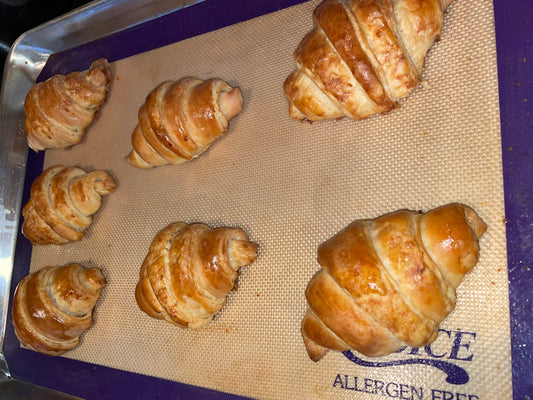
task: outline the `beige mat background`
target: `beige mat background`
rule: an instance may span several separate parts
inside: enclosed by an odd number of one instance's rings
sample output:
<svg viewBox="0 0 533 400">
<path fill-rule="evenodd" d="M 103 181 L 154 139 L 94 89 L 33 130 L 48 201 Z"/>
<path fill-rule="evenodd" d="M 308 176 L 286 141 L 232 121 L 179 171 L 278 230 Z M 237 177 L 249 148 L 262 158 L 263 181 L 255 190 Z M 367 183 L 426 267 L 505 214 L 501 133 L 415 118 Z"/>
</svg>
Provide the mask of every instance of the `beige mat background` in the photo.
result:
<svg viewBox="0 0 533 400">
<path fill-rule="evenodd" d="M 443 391 L 474 395 L 473 399 L 511 399 L 511 387 L 508 297 L 496 57 L 492 1 L 480 0 L 456 0 L 448 10 L 441 42 L 435 44 L 428 56 L 421 86 L 395 112 L 356 123 L 348 120 L 306 124 L 290 120 L 282 89 L 283 81 L 293 68 L 292 52 L 312 24 L 311 14 L 318 1 L 313 1 L 113 63 L 115 77 L 108 101 L 82 143 L 67 151 L 48 151 L 44 165 L 61 164 L 108 170 L 118 181 L 118 190 L 107 198 L 84 239 L 80 243 L 34 248 L 31 269 L 74 262 L 102 269 L 109 280 L 95 311 L 95 325 L 84 336 L 81 345 L 66 357 L 260 399 L 370 399 L 392 396 L 412 387 L 422 390 L 424 400 Z M 330 352 L 319 364 L 308 360 L 298 329 L 305 309 L 304 289 L 317 268 L 316 247 L 356 218 L 371 218 L 400 208 L 425 210 L 450 202 L 462 202 L 475 208 L 490 228 L 481 241 L 481 260 L 459 289 L 457 308 L 441 326 L 449 331 L 466 331 L 461 343 L 459 357 L 473 356 L 470 362 L 448 359 L 455 336 L 440 335 L 433 352 L 469 371 L 470 381 L 461 386 L 446 384 L 444 373 L 432 367 L 416 365 L 373 369 L 355 365 L 339 353 Z M 139 310 L 133 294 L 141 264 L 154 234 L 174 220 L 241 227 L 260 245 L 257 263 L 242 270 L 237 291 L 230 294 L 227 305 L 211 324 L 198 331 L 184 331 L 163 321 L 153 320 Z M 147 171 L 134 169 L 123 160 L 130 150 L 130 135 L 137 122 L 136 114 L 146 95 L 160 82 L 185 76 L 219 77 L 242 89 L 245 103 L 242 113 L 231 122 L 229 133 L 198 159 L 183 165 L 163 167 Z M 337 374 L 375 385 L 365 393 L 335 385 Z M 391 383 L 389 392 L 376 390 L 376 381 Z M 408 354 L 388 356 L 381 361 L 414 358 Z"/>
</svg>

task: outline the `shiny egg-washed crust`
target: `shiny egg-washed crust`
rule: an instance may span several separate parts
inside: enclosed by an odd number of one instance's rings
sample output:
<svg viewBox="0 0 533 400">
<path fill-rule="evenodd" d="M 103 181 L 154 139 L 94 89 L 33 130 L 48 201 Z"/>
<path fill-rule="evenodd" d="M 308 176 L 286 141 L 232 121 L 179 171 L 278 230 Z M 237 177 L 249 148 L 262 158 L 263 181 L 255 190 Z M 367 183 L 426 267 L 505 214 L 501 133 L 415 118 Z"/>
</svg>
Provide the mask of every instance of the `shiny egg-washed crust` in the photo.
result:
<svg viewBox="0 0 533 400">
<path fill-rule="evenodd" d="M 88 71 L 78 71 L 65 75 L 58 74 L 43 82 L 37 83 L 31 88 L 26 97 L 24 107 L 26 116 L 25 121 L 26 134 L 29 147 L 36 151 L 55 148 L 67 148 L 80 142 L 106 99 L 112 80 L 112 76 L 109 62 L 105 59 L 100 59 L 93 62 Z"/>
<path fill-rule="evenodd" d="M 230 120 L 236 116 L 241 110 L 243 105 L 243 99 L 239 88 L 233 88 L 221 79 L 214 78 L 203 81 L 193 77 L 186 77 L 176 81 L 164 82 L 148 95 L 138 114 L 139 123 L 135 128 L 132 134 L 132 143 L 133 149 L 126 159 L 133 166 L 144 169 L 171 164 L 179 164 L 197 157 L 227 132 Z"/>
<path fill-rule="evenodd" d="M 240 268 L 254 262 L 257 256 L 258 245 L 248 240 L 248 235 L 239 228 L 212 228 L 203 224 L 187 224 L 178 222 L 171 224 L 157 234 L 141 267 L 140 278 L 136 288 L 136 299 L 140 308 L 151 317 L 165 320 L 180 327 L 197 329 L 209 323 L 217 312 L 224 307 L 228 293 L 233 289 Z"/>
<path fill-rule="evenodd" d="M 100 208 L 102 204 L 102 196 L 113 192 L 116 188 L 116 184 L 108 172 L 101 170 L 86 173 L 83 169 L 76 167 L 67 167 L 59 165 L 49 168 L 41 173 L 32 184 L 29 201 L 23 208 L 22 213 L 24 217 L 22 232 L 33 244 L 45 245 L 50 244 L 61 245 L 82 239 L 88 226 L 92 223 L 92 217 Z"/>
<path fill-rule="evenodd" d="M 95 305 L 100 296 L 101 289 L 106 286 L 106 279 L 99 269 L 87 269 L 78 264 L 72 264 L 67 266 L 57 267 L 46 267 L 25 277 L 19 284 L 15 292 L 12 312 L 15 334 L 23 346 L 47 355 L 55 356 L 60 355 L 76 347 L 80 341 L 80 335 L 92 326 L 93 322 L 92 313 Z"/>
<path fill-rule="evenodd" d="M 339 351 L 353 349 L 368 357 L 386 356 L 406 346 L 419 347 L 429 344 L 436 338 L 440 322 L 454 309 L 456 301 L 455 292 L 464 277 L 477 263 L 479 255 L 478 239 L 486 230 L 485 224 L 471 208 L 461 204 L 452 203 L 432 210 L 424 214 L 403 209 L 371 220 L 357 220 L 318 247 L 318 261 L 322 268 L 311 280 L 305 292 L 309 308 L 302 322 L 301 331 L 306 348 L 311 359 L 318 362 L 329 349 Z"/>
<path fill-rule="evenodd" d="M 294 53 L 296 68 L 285 81 L 284 88 L 289 104 L 289 114 L 293 119 L 316 121 L 347 117 L 357 121 L 375 114 L 388 112 L 398 107 L 398 100 L 409 94 L 419 83 L 426 54 L 433 43 L 440 36 L 445 9 L 452 0 L 361 0 L 323 0 L 313 12 L 314 28 L 305 35 Z"/>
</svg>

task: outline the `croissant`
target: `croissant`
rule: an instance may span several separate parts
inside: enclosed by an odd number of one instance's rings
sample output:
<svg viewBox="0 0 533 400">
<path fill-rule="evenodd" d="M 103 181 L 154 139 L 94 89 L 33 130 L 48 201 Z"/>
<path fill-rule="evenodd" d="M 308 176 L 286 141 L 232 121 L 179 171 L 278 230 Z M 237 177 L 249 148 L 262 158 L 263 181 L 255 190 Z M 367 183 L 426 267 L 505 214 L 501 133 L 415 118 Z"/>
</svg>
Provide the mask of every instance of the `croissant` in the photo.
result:
<svg viewBox="0 0 533 400">
<path fill-rule="evenodd" d="M 106 100 L 112 77 L 109 62 L 105 59 L 100 59 L 93 62 L 88 71 L 81 72 L 77 71 L 66 75 L 58 74 L 43 82 L 35 84 L 27 94 L 24 105 L 26 116 L 25 122 L 26 134 L 29 147 L 36 151 L 55 148 L 67 148 L 80 142 L 87 129 L 94 119 L 97 112 Z"/>
<path fill-rule="evenodd" d="M 163 83 L 148 95 L 138 114 L 139 123 L 134 130 L 132 136 L 133 149 L 126 159 L 133 166 L 144 169 L 171 164 L 179 164 L 197 157 L 213 143 L 227 132 L 229 123 L 241 110 L 243 105 L 243 99 L 239 88 L 233 88 L 221 79 L 214 78 L 204 81 L 191 77 L 186 77 L 174 82 L 170 81 Z"/>
<path fill-rule="evenodd" d="M 98 211 L 102 204 L 101 196 L 111 193 L 116 189 L 116 185 L 110 174 L 105 171 L 98 170 L 87 173 L 83 169 L 76 167 L 67 167 L 58 165 L 49 168 L 40 174 L 31 185 L 30 199 L 24 207 L 22 213 L 24 217 L 22 232 L 33 244 L 53 244 L 60 245 L 81 240 L 87 228 L 92 222 L 92 215 Z"/>
<path fill-rule="evenodd" d="M 12 314 L 15 333 L 21 344 L 28 348 L 47 355 L 58 356 L 76 347 L 80 341 L 80 335 L 92 326 L 93 322 L 92 313 L 101 291 L 106 285 L 106 279 L 99 269 L 87 269 L 78 264 L 72 264 L 65 266 L 53 266 L 47 267 L 25 277 L 18 285 L 15 292 Z"/>
<path fill-rule="evenodd" d="M 224 307 L 228 293 L 233 289 L 240 268 L 254 262 L 257 256 L 258 244 L 250 241 L 247 234 L 240 229 L 223 227 L 213 228 L 203 224 L 187 224 L 178 222 L 171 224 L 157 234 L 141 267 L 140 279 L 136 287 L 136 300 L 141 310 L 153 318 L 165 320 L 179 327 L 197 329 L 209 323 L 217 312 Z"/>
<path fill-rule="evenodd" d="M 402 210 L 384 215 L 372 220 L 357 220 L 318 247 L 318 261 L 322 268 L 311 280 L 305 293 L 309 308 L 302 321 L 301 332 L 309 357 L 315 361 L 320 360 L 329 349 L 339 351 L 353 349 L 368 357 L 379 357 L 395 352 L 405 346 L 420 347 L 429 344 L 437 337 L 438 325 L 454 309 L 456 301 L 456 290 L 466 273 L 474 267 L 478 260 L 479 249 L 478 240 L 486 230 L 486 225 L 472 209 L 464 205 L 452 203 L 432 210 L 426 213 Z"/>
<path fill-rule="evenodd" d="M 297 68 L 288 77 L 284 84 L 285 95 L 288 100 L 290 117 L 297 120 L 319 121 L 347 117 L 358 121 L 374 114 L 388 112 L 398 107 L 398 100 L 409 94 L 419 83 L 425 56 L 434 41 L 440 37 L 444 10 L 454 0 L 323 0 L 313 12 L 314 28 L 306 34 L 294 53 Z"/>
</svg>

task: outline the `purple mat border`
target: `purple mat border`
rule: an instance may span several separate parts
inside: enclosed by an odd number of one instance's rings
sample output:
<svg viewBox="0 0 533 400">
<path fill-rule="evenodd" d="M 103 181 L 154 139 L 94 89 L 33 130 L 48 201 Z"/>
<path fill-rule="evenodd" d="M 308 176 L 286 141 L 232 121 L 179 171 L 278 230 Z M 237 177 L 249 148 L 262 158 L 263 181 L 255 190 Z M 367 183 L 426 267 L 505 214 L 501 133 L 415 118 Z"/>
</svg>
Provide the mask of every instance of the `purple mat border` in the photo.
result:
<svg viewBox="0 0 533 400">
<path fill-rule="evenodd" d="M 533 3 L 529 1 L 515 0 L 496 0 L 494 4 L 495 8 L 496 38 L 497 48 L 502 142 L 507 241 L 510 293 L 511 336 L 513 379 L 513 400 L 533 399 L 533 217 L 533 97 L 533 44 Z"/>
<path fill-rule="evenodd" d="M 128 57 L 222 28 L 227 26 L 286 8 L 310 0 L 230 0 L 207 0 L 177 11 L 106 37 L 81 45 L 75 48 L 53 54 L 41 72 L 37 80 L 44 80 L 58 73 L 65 73 L 75 70 L 87 69 L 95 57 L 105 57 L 111 62 Z M 177 28 L 169 31 L 169 26 Z"/>
<path fill-rule="evenodd" d="M 533 400 L 533 245 L 533 111 L 533 100 L 528 97 L 533 91 L 533 3 L 521 0 L 494 0 L 501 118 L 507 239 L 509 271 L 511 318 L 511 334 L 514 400 Z M 86 68 L 95 57 L 104 57 L 112 61 L 127 57 L 307 1 L 301 0 L 231 0 L 231 7 L 223 6 L 228 0 L 209 0 L 99 40 L 53 55 L 42 71 L 39 81 L 53 75 Z M 52 358 L 21 349 L 13 333 L 10 307 L 4 350 L 13 377 L 89 399 L 155 399 L 160 398 L 233 400 L 245 398 L 206 389 L 63 358 Z M 11 296 L 15 286 L 28 272 L 32 245 L 19 234 L 16 247 Z M 44 155 L 31 153 L 28 158 L 26 182 L 31 182 L 41 172 Z M 22 205 L 29 199 L 29 184 L 25 184 Z M 161 26 L 178 26 L 179 30 L 169 32 Z"/>
</svg>

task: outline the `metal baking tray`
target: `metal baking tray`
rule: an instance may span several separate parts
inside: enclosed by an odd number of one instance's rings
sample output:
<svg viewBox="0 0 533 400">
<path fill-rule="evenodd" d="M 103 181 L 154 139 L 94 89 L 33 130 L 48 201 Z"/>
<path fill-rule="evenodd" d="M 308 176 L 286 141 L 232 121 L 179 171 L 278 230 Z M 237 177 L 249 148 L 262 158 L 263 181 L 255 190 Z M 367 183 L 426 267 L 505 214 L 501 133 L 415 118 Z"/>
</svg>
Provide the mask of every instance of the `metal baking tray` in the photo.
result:
<svg viewBox="0 0 533 400">
<path fill-rule="evenodd" d="M 111 61 L 131 55 L 128 47 L 120 44 L 120 35 L 126 32 L 134 35 L 137 47 L 152 49 L 300 3 L 306 0 L 199 0 L 195 1 L 147 0 L 99 0 L 23 34 L 13 46 L 6 62 L 1 93 L 0 124 L 0 250 L 0 329 L 2 348 L 0 359 L 0 381 L 22 380 L 81 397 L 110 399 L 139 398 L 236 399 L 240 397 L 210 390 L 67 359 L 26 358 L 16 351 L 17 343 L 5 341 L 13 285 L 23 274 L 14 264 L 24 183 L 31 175 L 32 163 L 39 164 L 41 155 L 29 158 L 23 127 L 24 115 L 23 104 L 26 93 L 41 74 L 62 73 L 63 64 L 59 62 L 47 63 L 51 56 L 68 52 L 69 68 L 87 68 L 84 54 L 102 38 L 117 37 L 115 41 L 108 41 L 104 54 Z M 533 340 L 530 333 L 533 329 L 533 247 L 531 243 L 533 228 L 533 106 L 528 97 L 533 91 L 533 26 L 530 22 L 533 16 L 533 3 L 516 0 L 494 0 L 498 62 L 508 258 L 509 271 L 513 378 L 513 400 L 533 399 Z M 182 28 L 159 41 L 150 40 L 150 32 L 157 28 L 157 18 L 176 18 Z M 31 254 L 19 254 L 19 258 L 29 258 Z"/>
</svg>

